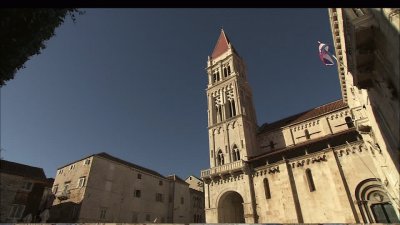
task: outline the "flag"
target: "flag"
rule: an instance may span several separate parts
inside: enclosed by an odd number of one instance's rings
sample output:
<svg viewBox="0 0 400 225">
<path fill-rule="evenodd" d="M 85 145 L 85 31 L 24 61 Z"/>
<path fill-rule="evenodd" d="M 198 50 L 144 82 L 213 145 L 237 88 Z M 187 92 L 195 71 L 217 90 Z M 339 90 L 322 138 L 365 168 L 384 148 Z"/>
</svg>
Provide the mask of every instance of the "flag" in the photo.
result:
<svg viewBox="0 0 400 225">
<path fill-rule="evenodd" d="M 319 45 L 319 55 L 321 60 L 325 65 L 329 66 L 334 65 L 334 61 L 333 61 L 332 57 L 335 57 L 329 53 L 329 46 L 325 44 L 318 41 Z"/>
</svg>

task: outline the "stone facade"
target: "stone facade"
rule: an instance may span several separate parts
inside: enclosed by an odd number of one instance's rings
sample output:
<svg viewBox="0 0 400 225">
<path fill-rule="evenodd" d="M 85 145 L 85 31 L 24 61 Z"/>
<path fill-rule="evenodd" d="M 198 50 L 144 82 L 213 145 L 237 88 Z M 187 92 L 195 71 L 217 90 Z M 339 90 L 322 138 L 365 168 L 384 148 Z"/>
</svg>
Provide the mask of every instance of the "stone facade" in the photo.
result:
<svg viewBox="0 0 400 225">
<path fill-rule="evenodd" d="M 190 221 L 193 223 L 203 223 L 205 222 L 205 218 L 204 211 L 205 213 L 204 202 L 204 190 L 203 192 L 204 185 L 203 181 L 199 178 L 193 175 L 186 178 L 185 182 L 189 184 L 190 192 L 190 198 L 191 202 L 190 207 L 190 216 L 191 214 L 193 219 Z"/>
<path fill-rule="evenodd" d="M 195 176 L 191 175 L 192 176 L 187 177 L 185 180 L 186 183 L 188 183 L 190 188 L 196 190 L 200 192 L 203 192 L 203 187 L 204 189 L 203 182 L 200 178 L 199 178 Z"/>
<path fill-rule="evenodd" d="M 159 223 L 173 222 L 180 223 L 187 223 L 191 221 L 192 217 L 190 213 L 191 195 L 189 188 L 189 184 L 175 175 L 165 177 L 156 172 L 111 156 L 105 153 L 100 153 L 89 156 L 58 169 L 53 187 L 53 191 L 56 196 L 51 212 L 50 222 L 95 222 L 142 223 L 154 222 Z"/>
<path fill-rule="evenodd" d="M 357 8 L 344 9 L 333 8 L 329 10 L 330 20 L 335 50 L 338 60 L 338 67 L 341 84 L 342 95 L 350 107 L 365 114 L 366 119 L 356 121 L 356 127 L 369 147 L 380 153 L 381 157 L 375 157 L 373 162 L 377 169 L 376 176 L 384 183 L 385 189 L 389 192 L 391 200 L 398 209 L 399 207 L 399 177 L 400 163 L 399 159 L 400 141 L 400 126 L 399 122 L 400 112 L 399 104 L 400 88 L 400 64 L 399 35 L 400 27 L 399 18 L 400 8 L 377 8 L 373 9 Z M 373 218 L 366 217 L 362 222 L 374 222 Z"/>
<path fill-rule="evenodd" d="M 207 63 L 208 85 L 207 89 L 210 168 L 200 172 L 204 181 L 206 223 L 363 223 L 367 217 L 372 222 L 398 222 L 399 209 L 398 204 L 398 196 L 391 192 L 379 175 L 380 168 L 378 162 L 385 159 L 384 152 L 369 144 L 356 126 L 359 122 L 368 120 L 367 108 L 349 106 L 344 98 L 272 123 L 257 127 L 251 91 L 248 85 L 243 61 L 222 31 L 215 48 Z"/>
<path fill-rule="evenodd" d="M 52 184 L 52 180 L 47 180 L 42 168 L 34 167 L 17 163 L 4 160 L 0 160 L 0 222 L 13 222 L 24 221 L 25 217 L 27 222 L 39 222 L 40 220 L 38 217 L 39 213 L 46 208 L 48 197 L 49 196 L 47 190 Z"/>
</svg>

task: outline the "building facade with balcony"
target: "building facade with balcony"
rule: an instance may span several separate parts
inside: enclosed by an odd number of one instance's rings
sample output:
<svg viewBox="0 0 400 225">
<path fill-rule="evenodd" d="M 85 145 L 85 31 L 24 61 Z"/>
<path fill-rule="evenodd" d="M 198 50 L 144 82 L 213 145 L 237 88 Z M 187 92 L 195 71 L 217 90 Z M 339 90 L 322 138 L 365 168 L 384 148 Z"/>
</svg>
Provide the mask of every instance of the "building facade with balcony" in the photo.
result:
<svg viewBox="0 0 400 225">
<path fill-rule="evenodd" d="M 47 179 L 42 168 L 35 167 L 22 164 L 5 160 L 0 160 L 0 222 L 4 223 L 11 222 L 40 222 L 39 214 L 46 208 L 48 204 L 47 202 L 49 194 L 47 191 L 52 185 L 52 179 Z"/>
<path fill-rule="evenodd" d="M 367 143 L 357 125 L 368 119 L 367 109 L 361 106 L 353 106 L 348 104 L 344 96 L 340 99 L 272 123 L 258 126 L 252 101 L 252 93 L 248 81 L 244 62 L 232 45 L 223 30 L 209 59 L 207 65 L 208 84 L 207 89 L 210 168 L 202 171 L 201 176 L 204 182 L 206 223 L 363 223 L 366 217 L 375 222 L 399 222 L 399 197 L 389 190 L 379 175 L 379 165 L 375 162 L 384 159 L 383 151 Z"/>
<path fill-rule="evenodd" d="M 50 222 L 67 222 L 65 223 L 78 222 L 83 223 L 88 222 L 92 223 L 95 222 L 108 223 L 112 222 L 125 223 L 172 223 L 187 223 L 192 221 L 192 215 L 190 214 L 191 204 L 191 192 L 188 183 L 175 175 L 165 177 L 157 172 L 114 157 L 106 153 L 98 153 L 68 164 L 58 169 L 53 186 L 53 192 L 56 197 L 50 212 Z"/>
</svg>

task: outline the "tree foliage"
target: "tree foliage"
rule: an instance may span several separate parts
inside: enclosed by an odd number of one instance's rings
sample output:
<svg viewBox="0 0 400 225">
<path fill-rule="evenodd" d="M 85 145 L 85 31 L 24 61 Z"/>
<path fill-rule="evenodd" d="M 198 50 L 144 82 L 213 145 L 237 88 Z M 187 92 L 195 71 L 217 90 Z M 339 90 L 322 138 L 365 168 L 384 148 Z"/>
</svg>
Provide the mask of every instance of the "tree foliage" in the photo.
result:
<svg viewBox="0 0 400 225">
<path fill-rule="evenodd" d="M 6 81 L 13 79 L 16 71 L 24 67 L 25 62 L 32 56 L 41 53 L 41 50 L 45 49 L 45 41 L 50 39 L 54 34 L 55 29 L 63 23 L 66 16 L 70 16 L 75 23 L 75 15 L 83 13 L 81 11 L 71 8 L 65 9 L 0 9 L 0 86 L 4 85 Z"/>
</svg>

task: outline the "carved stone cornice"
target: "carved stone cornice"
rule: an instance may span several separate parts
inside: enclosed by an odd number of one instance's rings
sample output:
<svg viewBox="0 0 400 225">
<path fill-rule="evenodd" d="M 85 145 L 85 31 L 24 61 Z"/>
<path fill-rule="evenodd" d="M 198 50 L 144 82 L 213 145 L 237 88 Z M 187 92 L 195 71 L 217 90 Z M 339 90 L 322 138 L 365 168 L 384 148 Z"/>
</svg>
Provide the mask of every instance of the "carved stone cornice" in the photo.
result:
<svg viewBox="0 0 400 225">
<path fill-rule="evenodd" d="M 335 149 L 335 154 L 339 157 L 349 156 L 350 155 L 363 152 L 368 151 L 368 149 L 365 144 L 366 143 L 360 143 L 356 144 L 350 144 L 344 148 L 336 150 Z"/>
<path fill-rule="evenodd" d="M 273 165 L 275 166 L 270 166 L 264 169 L 259 170 L 254 172 L 253 175 L 253 177 L 264 176 L 268 174 L 273 174 L 280 173 L 279 165 Z"/>
<path fill-rule="evenodd" d="M 239 180 L 243 180 L 244 179 L 244 175 L 242 174 L 237 174 L 239 175 L 225 176 L 219 177 L 213 180 L 211 180 L 210 185 L 211 186 L 217 185 L 216 186 L 225 184 L 226 183 L 235 182 Z"/>
<path fill-rule="evenodd" d="M 326 162 L 328 159 L 325 153 L 322 154 L 311 156 L 308 158 L 303 159 L 295 161 L 289 162 L 292 168 L 301 167 L 305 166 L 306 165 L 323 162 Z"/>
</svg>

